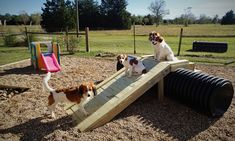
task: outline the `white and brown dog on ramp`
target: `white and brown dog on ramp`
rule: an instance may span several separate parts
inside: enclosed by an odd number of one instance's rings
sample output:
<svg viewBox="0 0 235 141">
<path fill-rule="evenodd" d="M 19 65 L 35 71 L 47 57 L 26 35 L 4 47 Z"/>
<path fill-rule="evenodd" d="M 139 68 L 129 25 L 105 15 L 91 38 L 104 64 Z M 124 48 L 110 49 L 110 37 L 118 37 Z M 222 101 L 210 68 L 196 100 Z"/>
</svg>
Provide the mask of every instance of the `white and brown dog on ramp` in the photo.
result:
<svg viewBox="0 0 235 141">
<path fill-rule="evenodd" d="M 160 34 L 154 31 L 149 34 L 149 41 L 150 41 L 152 46 L 154 49 L 154 59 L 158 60 L 159 61 L 173 61 L 178 60 L 174 55 L 173 51 L 172 50 L 168 44 L 167 44 L 162 36 L 160 36 Z"/>
<path fill-rule="evenodd" d="M 49 90 L 50 94 L 48 97 L 48 109 L 50 110 L 52 118 L 55 118 L 54 109 L 55 111 L 56 106 L 59 102 L 72 103 L 78 104 L 82 112 L 87 116 L 90 114 L 84 109 L 84 105 L 91 97 L 96 95 L 96 89 L 95 85 L 91 82 L 82 84 L 78 87 L 74 87 L 62 89 L 55 89 L 51 88 L 48 84 L 48 82 L 51 77 L 51 73 L 49 71 L 43 79 L 43 85 Z"/>
<path fill-rule="evenodd" d="M 142 61 L 137 59 L 137 58 L 132 56 L 128 56 L 125 54 L 121 54 L 117 56 L 117 60 L 119 64 L 120 62 L 125 68 L 125 75 L 129 74 L 128 75 L 128 77 L 131 77 L 133 72 L 135 72 L 139 74 L 143 74 L 147 73 L 146 67 L 144 65 Z"/>
</svg>

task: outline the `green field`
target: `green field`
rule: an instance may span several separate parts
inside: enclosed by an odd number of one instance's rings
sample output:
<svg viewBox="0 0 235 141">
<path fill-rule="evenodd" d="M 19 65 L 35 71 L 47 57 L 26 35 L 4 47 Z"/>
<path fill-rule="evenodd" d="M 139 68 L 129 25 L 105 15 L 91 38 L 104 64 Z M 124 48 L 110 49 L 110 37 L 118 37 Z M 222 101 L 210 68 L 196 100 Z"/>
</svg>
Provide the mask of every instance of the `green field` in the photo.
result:
<svg viewBox="0 0 235 141">
<path fill-rule="evenodd" d="M 137 25 L 136 28 L 136 49 L 137 55 L 152 54 L 153 50 L 148 40 L 148 35 L 150 31 L 154 30 L 162 34 L 169 45 L 170 45 L 176 55 L 178 49 L 180 28 L 184 28 L 184 35 L 235 35 L 235 25 L 229 25 L 225 26 L 217 25 L 191 25 L 188 27 L 184 27 L 180 25 L 162 25 L 157 27 L 155 26 L 141 26 Z M 235 61 L 235 37 L 231 38 L 183 38 L 182 43 L 180 57 L 178 58 L 184 58 L 194 62 L 203 63 L 207 63 L 218 64 L 222 65 L 228 63 L 226 62 Z M 90 31 L 89 34 L 90 53 L 85 53 L 85 41 L 83 36 L 78 48 L 80 50 L 74 54 L 77 56 L 94 56 L 100 52 L 109 52 L 117 54 L 122 53 L 134 54 L 134 44 L 133 29 L 129 30 L 110 30 Z M 13 47 L 4 47 L 2 39 L 0 42 L 0 65 L 19 60 L 24 59 L 30 56 L 26 48 Z M 225 53 L 216 53 L 196 52 L 188 51 L 192 49 L 192 44 L 194 40 L 199 41 L 228 42 L 228 51 Z M 59 36 L 52 37 L 57 40 L 61 43 L 63 42 Z M 12 28 L 12 30 L 16 31 L 18 27 L 10 26 L 7 28 Z M 38 27 L 35 29 L 31 26 L 29 30 L 42 30 Z M 62 44 L 62 52 L 66 52 L 65 48 Z M 231 65 L 235 65 L 234 63 L 230 64 Z"/>
</svg>

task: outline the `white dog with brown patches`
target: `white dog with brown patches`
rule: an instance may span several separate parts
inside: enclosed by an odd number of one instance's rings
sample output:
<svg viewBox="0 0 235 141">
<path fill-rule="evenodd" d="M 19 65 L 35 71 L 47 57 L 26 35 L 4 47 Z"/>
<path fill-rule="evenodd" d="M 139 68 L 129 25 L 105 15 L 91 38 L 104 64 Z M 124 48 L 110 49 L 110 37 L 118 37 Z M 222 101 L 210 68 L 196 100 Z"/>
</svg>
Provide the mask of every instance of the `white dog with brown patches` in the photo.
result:
<svg viewBox="0 0 235 141">
<path fill-rule="evenodd" d="M 131 77 L 133 72 L 135 72 L 139 74 L 143 74 L 147 73 L 147 71 L 143 63 L 143 62 L 132 56 L 128 56 L 124 54 L 121 54 L 117 56 L 117 60 L 119 64 L 120 62 L 125 68 L 125 75 L 127 75 L 129 73 L 128 77 Z"/>
<path fill-rule="evenodd" d="M 173 61 L 178 60 L 174 55 L 173 51 L 172 50 L 168 44 L 167 44 L 162 36 L 159 35 L 161 34 L 154 32 L 156 31 L 154 31 L 149 34 L 149 39 L 154 49 L 154 59 L 158 60 L 159 61 Z"/>
<path fill-rule="evenodd" d="M 78 87 L 75 87 L 63 89 L 55 89 L 51 88 L 48 84 L 48 82 L 51 77 L 51 73 L 49 71 L 44 78 L 43 81 L 43 85 L 50 91 L 50 95 L 48 97 L 48 109 L 50 110 L 52 118 L 55 118 L 54 110 L 59 102 L 74 103 L 78 104 L 83 113 L 86 115 L 86 116 L 90 114 L 84 109 L 84 104 L 88 101 L 91 96 L 95 96 L 96 94 L 96 89 L 93 83 L 86 83 L 82 84 Z"/>
</svg>

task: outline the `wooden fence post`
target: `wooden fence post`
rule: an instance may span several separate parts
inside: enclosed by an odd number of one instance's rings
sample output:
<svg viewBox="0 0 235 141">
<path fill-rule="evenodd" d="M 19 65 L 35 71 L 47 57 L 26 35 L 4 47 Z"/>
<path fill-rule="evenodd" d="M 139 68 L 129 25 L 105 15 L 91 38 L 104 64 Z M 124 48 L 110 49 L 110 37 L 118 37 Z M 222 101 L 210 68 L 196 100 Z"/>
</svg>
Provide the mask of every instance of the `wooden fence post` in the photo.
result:
<svg viewBox="0 0 235 141">
<path fill-rule="evenodd" d="M 27 27 L 25 25 L 25 32 L 27 40 L 28 45 L 28 49 L 30 49 L 30 40 L 28 34 Z"/>
<path fill-rule="evenodd" d="M 66 46 L 68 52 L 69 50 L 69 46 L 68 48 L 69 44 L 68 31 L 68 27 L 66 27 Z"/>
<path fill-rule="evenodd" d="M 183 32 L 183 28 L 181 28 L 180 35 L 179 44 L 177 56 L 181 55 L 180 54 L 181 45 Z"/>
<path fill-rule="evenodd" d="M 85 33 L 86 47 L 86 52 L 90 52 L 89 43 L 89 37 L 88 39 L 89 35 L 89 27 L 86 27 L 85 29 Z"/>
<path fill-rule="evenodd" d="M 133 24 L 133 30 L 134 42 L 134 54 L 136 54 L 136 46 L 135 33 L 136 35 L 135 30 L 135 21 Z"/>
</svg>

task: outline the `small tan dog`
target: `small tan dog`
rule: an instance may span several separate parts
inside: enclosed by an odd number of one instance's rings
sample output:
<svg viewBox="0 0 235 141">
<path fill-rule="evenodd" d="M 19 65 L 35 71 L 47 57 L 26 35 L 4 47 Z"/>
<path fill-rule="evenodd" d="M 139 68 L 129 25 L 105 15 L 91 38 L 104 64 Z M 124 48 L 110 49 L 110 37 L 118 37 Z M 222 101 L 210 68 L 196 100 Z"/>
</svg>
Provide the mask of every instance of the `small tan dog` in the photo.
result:
<svg viewBox="0 0 235 141">
<path fill-rule="evenodd" d="M 89 114 L 84 108 L 84 104 L 88 101 L 91 96 L 95 96 L 96 94 L 96 88 L 93 83 L 86 83 L 82 84 L 78 87 L 67 88 L 63 89 L 56 89 L 56 90 L 52 88 L 48 85 L 48 82 L 51 77 L 51 73 L 49 71 L 44 78 L 43 81 L 43 85 L 50 91 L 50 95 L 48 97 L 48 109 L 50 110 L 52 118 L 56 118 L 55 113 L 54 115 L 54 110 L 59 102 L 74 103 L 78 104 L 80 107 L 80 108 L 85 115 L 88 116 Z"/>
</svg>

